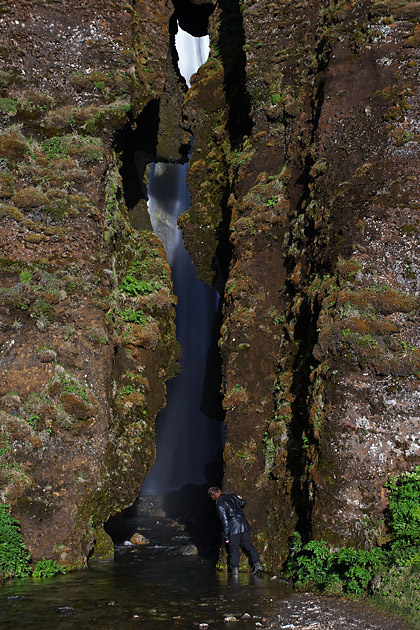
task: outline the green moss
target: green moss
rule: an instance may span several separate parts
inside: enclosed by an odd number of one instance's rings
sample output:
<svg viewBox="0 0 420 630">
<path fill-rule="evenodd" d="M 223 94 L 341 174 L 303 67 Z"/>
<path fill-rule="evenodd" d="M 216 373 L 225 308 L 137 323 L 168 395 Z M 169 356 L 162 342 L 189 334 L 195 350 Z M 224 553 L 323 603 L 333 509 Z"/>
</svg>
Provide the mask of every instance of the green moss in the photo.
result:
<svg viewBox="0 0 420 630">
<path fill-rule="evenodd" d="M 87 165 L 100 160 L 104 159 L 104 147 L 103 142 L 99 137 L 83 136 L 72 134 L 71 135 L 55 136 L 44 141 L 41 146 L 49 161 L 59 160 L 65 156 L 75 157 L 82 164 Z"/>
<path fill-rule="evenodd" d="M 122 317 L 125 322 L 131 323 L 135 323 L 145 325 L 152 319 L 141 310 L 124 309 L 123 311 L 118 311 L 116 314 Z"/>
<path fill-rule="evenodd" d="M 158 290 L 162 287 L 161 283 L 154 281 L 140 280 L 132 273 L 128 273 L 123 279 L 119 286 L 120 290 L 127 295 L 135 297 L 141 295 L 146 295 L 154 292 Z"/>
<path fill-rule="evenodd" d="M 98 526 L 95 530 L 95 546 L 93 554 L 91 559 L 96 560 L 112 559 L 114 555 L 114 548 L 113 543 L 109 535 L 107 534 L 102 526 Z"/>
<path fill-rule="evenodd" d="M 75 332 L 75 328 L 74 325 L 68 324 L 63 327 L 63 337 L 65 341 L 67 341 L 73 336 Z"/>
<path fill-rule="evenodd" d="M 86 332 L 87 335 L 90 340 L 96 343 L 101 345 L 105 345 L 109 343 L 109 341 L 108 336 L 105 330 L 101 327 L 96 327 L 98 328 L 89 328 Z"/>
<path fill-rule="evenodd" d="M 24 270 L 20 273 L 19 278 L 20 282 L 25 283 L 29 283 L 31 280 L 33 276 L 32 272 L 29 270 Z"/>
<path fill-rule="evenodd" d="M 9 98 L 0 98 L 0 112 L 4 113 L 5 114 L 13 115 L 16 113 L 17 109 L 17 101 L 13 99 Z"/>
<path fill-rule="evenodd" d="M 33 430 L 37 430 L 38 424 L 39 423 L 41 419 L 37 414 L 31 413 L 27 419 L 27 421 L 30 426 Z"/>
<path fill-rule="evenodd" d="M 41 330 L 46 330 L 55 320 L 55 311 L 54 306 L 48 303 L 42 298 L 38 298 L 35 302 L 31 310 L 31 314 L 35 319 L 37 327 Z"/>
<path fill-rule="evenodd" d="M 129 384 L 121 387 L 118 392 L 117 399 L 121 399 L 122 400 L 128 396 L 132 394 L 133 394 L 137 393 L 138 389 L 134 386 Z"/>
<path fill-rule="evenodd" d="M 37 431 L 50 433 L 56 432 L 60 429 L 71 430 L 75 421 L 89 421 L 92 417 L 92 399 L 89 395 L 87 386 L 74 376 L 65 371 L 61 366 L 56 366 L 57 375 L 50 379 L 39 392 L 32 392 L 24 403 L 23 408 L 27 422 L 33 422 Z"/>
<path fill-rule="evenodd" d="M 61 384 L 63 392 L 65 392 L 74 394 L 83 400 L 85 403 L 90 404 L 89 401 L 86 388 L 79 380 L 72 376 L 66 373 L 63 374 L 58 377 Z"/>
<path fill-rule="evenodd" d="M 160 268 L 160 276 L 162 280 L 166 280 L 166 273 L 160 265 L 153 261 L 153 257 L 139 257 L 130 265 L 128 271 L 119 284 L 119 289 L 127 295 L 134 297 L 142 295 L 146 295 L 157 291 L 164 286 L 161 280 L 155 280 L 153 277 Z"/>
<path fill-rule="evenodd" d="M 63 156 L 65 154 L 63 145 L 62 144 L 62 138 L 57 136 L 46 140 L 42 143 L 42 147 L 46 154 L 48 160 L 56 159 Z"/>
</svg>

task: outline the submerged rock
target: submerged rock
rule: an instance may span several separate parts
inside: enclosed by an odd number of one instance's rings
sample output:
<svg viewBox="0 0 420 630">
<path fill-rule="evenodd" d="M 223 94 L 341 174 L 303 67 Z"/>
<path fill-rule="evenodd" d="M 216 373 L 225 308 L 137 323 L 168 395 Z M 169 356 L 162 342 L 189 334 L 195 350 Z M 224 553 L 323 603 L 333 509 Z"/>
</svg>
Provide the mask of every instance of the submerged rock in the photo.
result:
<svg viewBox="0 0 420 630">
<path fill-rule="evenodd" d="M 198 554 L 199 552 L 197 547 L 195 545 L 191 543 L 192 544 L 185 545 L 180 547 L 180 553 L 185 556 L 199 555 Z"/>
<path fill-rule="evenodd" d="M 130 542 L 135 545 L 145 545 L 149 544 L 150 541 L 144 536 L 141 533 L 137 532 L 131 537 Z"/>
</svg>

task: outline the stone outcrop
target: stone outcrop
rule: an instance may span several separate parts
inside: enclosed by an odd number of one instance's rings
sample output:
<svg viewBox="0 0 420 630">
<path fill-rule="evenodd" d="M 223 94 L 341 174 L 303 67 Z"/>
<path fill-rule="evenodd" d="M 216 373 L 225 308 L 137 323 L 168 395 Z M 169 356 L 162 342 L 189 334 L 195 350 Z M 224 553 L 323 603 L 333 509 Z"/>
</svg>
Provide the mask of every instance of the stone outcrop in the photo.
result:
<svg viewBox="0 0 420 630">
<path fill-rule="evenodd" d="M 52 557 L 68 565 L 83 565 L 96 540 L 107 545 L 101 528 L 107 517 L 132 501 L 154 458 L 154 418 L 164 403 L 166 381 L 175 368 L 174 299 L 164 251 L 148 226 L 143 169 L 155 157 L 184 162 L 190 133 L 195 136 L 188 177 L 192 206 L 180 220 L 185 242 L 201 278 L 224 292 L 220 346 L 227 431 L 224 487 L 246 495 L 258 546 L 268 566 L 279 568 L 287 554 L 289 536 L 297 529 L 305 537 L 325 538 L 333 547 L 349 543 L 366 548 L 384 540 L 385 483 L 388 477 L 420 463 L 419 416 L 420 379 L 419 318 L 418 64 L 420 4 L 412 1 L 261 0 L 93 2 L 63 3 L 23 0 L 1 8 L 4 66 L 0 69 L 2 125 L 0 139 L 1 222 L 0 435 L 2 497 L 10 504 L 33 558 Z M 180 111 L 184 85 L 173 65 L 174 8 L 183 27 L 198 36 L 209 26 L 212 54 L 193 79 Z"/>
</svg>

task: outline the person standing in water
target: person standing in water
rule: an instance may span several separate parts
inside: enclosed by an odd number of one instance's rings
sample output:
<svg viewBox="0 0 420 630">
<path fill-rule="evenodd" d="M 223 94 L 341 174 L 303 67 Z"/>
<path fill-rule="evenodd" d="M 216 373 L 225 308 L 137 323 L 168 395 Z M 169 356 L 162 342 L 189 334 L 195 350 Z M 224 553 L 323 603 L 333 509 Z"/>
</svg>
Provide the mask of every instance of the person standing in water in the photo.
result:
<svg viewBox="0 0 420 630">
<path fill-rule="evenodd" d="M 217 486 L 209 487 L 208 494 L 216 503 L 217 512 L 222 525 L 224 535 L 225 543 L 229 545 L 229 570 L 233 576 L 239 576 L 240 544 L 250 556 L 252 564 L 252 574 L 259 574 L 263 572 L 263 567 L 259 555 L 251 541 L 250 534 L 251 527 L 246 518 L 242 510 L 247 502 L 241 496 L 234 494 L 224 494 Z"/>
</svg>

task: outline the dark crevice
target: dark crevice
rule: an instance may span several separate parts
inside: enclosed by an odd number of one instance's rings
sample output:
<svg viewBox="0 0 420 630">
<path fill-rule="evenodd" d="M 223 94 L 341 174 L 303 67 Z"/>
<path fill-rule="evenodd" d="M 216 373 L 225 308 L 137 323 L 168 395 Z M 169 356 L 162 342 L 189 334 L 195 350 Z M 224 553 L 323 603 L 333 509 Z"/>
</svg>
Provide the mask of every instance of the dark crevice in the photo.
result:
<svg viewBox="0 0 420 630">
<path fill-rule="evenodd" d="M 210 485 L 221 485 L 223 473 L 223 453 L 220 449 L 210 462 L 205 462 L 204 477 L 207 484 L 199 486 L 190 483 L 178 490 L 161 494 L 160 500 L 167 517 L 182 523 L 203 556 L 217 560 L 220 538 L 218 521 L 213 502 L 208 497 L 207 490 Z M 155 100 L 148 104 L 133 125 L 133 120 L 119 135 L 116 148 L 120 155 L 122 162 L 121 174 L 125 199 L 129 212 L 142 200 L 147 200 L 147 188 L 143 176 L 147 164 L 159 161 L 172 161 L 171 158 L 162 160 L 158 155 L 159 139 L 160 109 L 164 103 L 165 93 L 160 100 Z M 222 407 L 221 384 L 221 358 L 218 346 L 222 316 L 221 302 L 212 324 L 211 344 L 208 350 L 206 368 L 199 410 L 219 425 L 223 422 L 225 413 Z M 169 28 L 169 39 L 170 53 L 177 76 L 181 79 L 178 67 L 178 54 L 175 47 L 175 35 L 178 21 L 184 30 L 195 36 L 205 35 L 208 31 L 208 16 L 215 6 L 208 4 L 199 6 L 174 0 L 175 12 L 170 21 Z M 120 542 L 129 538 L 137 526 L 137 503 L 110 519 L 107 524 L 107 530 L 115 542 Z M 218 255 L 219 281 L 220 286 L 215 288 L 223 290 L 230 259 L 228 220 L 224 220 L 220 227 L 220 239 L 224 243 Z M 177 161 L 182 162 L 188 159 L 188 146 L 184 146 L 184 155 Z M 190 14 L 186 9 L 187 6 L 194 9 Z M 228 192 L 223 204 L 227 207 Z M 228 255 L 223 250 L 224 246 L 228 248 Z"/>
<path fill-rule="evenodd" d="M 292 406 L 292 422 L 290 427 L 288 447 L 288 467 L 292 474 L 293 481 L 291 495 L 297 517 L 296 529 L 301 535 L 305 542 L 309 540 L 311 535 L 311 518 L 313 506 L 312 485 L 308 472 L 312 454 L 309 449 L 316 443 L 311 425 L 309 421 L 310 389 L 311 385 L 310 376 L 318 364 L 312 352 L 318 338 L 317 327 L 317 321 L 320 310 L 312 311 L 310 302 L 305 299 L 296 320 L 294 339 L 298 342 L 298 349 L 293 368 L 294 379 L 291 389 L 294 399 Z"/>
<path fill-rule="evenodd" d="M 222 309 L 222 300 L 220 300 L 218 309 L 213 319 L 211 330 L 211 341 L 207 355 L 206 366 L 200 410 L 209 417 L 222 422 L 225 420 L 225 412 L 222 406 L 223 397 L 221 392 L 222 380 L 222 365 L 221 356 L 218 345 L 220 338 L 220 332 L 223 320 Z"/>
<path fill-rule="evenodd" d="M 289 428 L 288 453 L 287 460 L 288 468 L 293 478 L 291 496 L 297 519 L 296 529 L 301 535 L 304 542 L 310 541 L 312 530 L 312 514 L 314 502 L 315 484 L 310 474 L 311 466 L 316 461 L 319 441 L 315 438 L 312 424 L 309 419 L 312 402 L 311 397 L 311 376 L 319 363 L 312 353 L 318 340 L 318 320 L 321 306 L 317 301 L 311 302 L 306 293 L 306 288 L 316 272 L 323 274 L 329 272 L 322 263 L 317 262 L 316 257 L 312 255 L 312 247 L 317 235 L 314 220 L 306 214 L 305 210 L 310 201 L 314 178 L 310 173 L 315 161 L 308 151 L 303 169 L 296 183 L 302 192 L 297 207 L 295 221 L 304 216 L 304 235 L 296 241 L 291 232 L 289 247 L 298 247 L 300 254 L 299 262 L 306 264 L 305 285 L 298 287 L 290 280 L 286 283 L 289 302 L 292 308 L 298 299 L 303 299 L 297 315 L 294 327 L 294 340 L 298 345 L 293 367 L 293 381 L 290 389 L 294 399 L 292 406 L 292 418 Z M 331 51 L 322 41 L 317 49 L 319 81 L 312 102 L 312 110 L 310 128 L 310 144 L 315 143 L 323 104 L 325 83 L 323 74 L 329 62 Z M 286 260 L 289 279 L 293 273 L 298 259 L 293 255 Z"/>
<path fill-rule="evenodd" d="M 178 21 L 182 29 L 195 37 L 201 37 L 208 34 L 208 21 L 210 16 L 214 9 L 214 4 L 210 3 L 194 4 L 188 0 L 172 0 L 175 11 L 175 17 Z"/>
<path fill-rule="evenodd" d="M 219 38 L 217 44 L 224 68 L 224 87 L 228 109 L 228 119 L 227 126 L 232 148 L 238 148 L 245 137 L 249 135 L 253 126 L 251 114 L 251 102 L 246 89 L 246 55 L 244 50 L 245 38 L 242 16 L 239 0 L 220 0 L 219 5 L 221 9 Z"/>
<path fill-rule="evenodd" d="M 154 99 L 148 103 L 135 121 L 129 121 L 116 138 L 115 148 L 121 157 L 122 165 L 120 172 L 123 183 L 124 196 L 128 211 L 132 208 L 142 199 L 147 200 L 147 190 L 143 180 L 143 175 L 146 165 L 155 159 L 159 124 L 159 99 Z"/>
<path fill-rule="evenodd" d="M 221 207 L 222 219 L 219 224 L 216 232 L 217 242 L 217 246 L 213 263 L 213 267 L 215 271 L 213 286 L 219 293 L 220 295 L 224 295 L 224 288 L 228 277 L 233 251 L 233 246 L 230 240 L 230 230 L 231 212 L 228 201 L 233 189 L 228 185 L 223 194 L 221 201 Z"/>
</svg>

